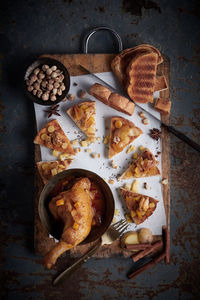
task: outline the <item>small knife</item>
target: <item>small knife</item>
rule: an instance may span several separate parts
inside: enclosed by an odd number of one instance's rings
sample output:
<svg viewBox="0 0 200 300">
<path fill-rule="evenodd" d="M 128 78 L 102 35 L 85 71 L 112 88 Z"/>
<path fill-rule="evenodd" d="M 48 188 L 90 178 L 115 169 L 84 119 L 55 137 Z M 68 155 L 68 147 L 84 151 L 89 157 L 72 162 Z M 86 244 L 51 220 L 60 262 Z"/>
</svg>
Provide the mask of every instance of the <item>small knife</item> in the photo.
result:
<svg viewBox="0 0 200 300">
<path fill-rule="evenodd" d="M 155 116 L 148 111 L 143 108 L 131 99 L 130 98 L 127 94 L 125 95 L 123 95 L 116 90 L 118 89 L 116 89 L 107 83 L 82 65 L 79 65 L 83 70 L 90 74 L 99 81 L 105 85 L 116 93 L 120 94 L 120 95 L 124 96 L 134 103 L 135 105 L 155 119 L 164 127 L 171 133 L 186 143 L 194 149 L 199 152 L 200 152 L 200 145 L 195 142 L 184 134 L 176 129 L 172 126 L 168 125 L 160 120 Z"/>
</svg>

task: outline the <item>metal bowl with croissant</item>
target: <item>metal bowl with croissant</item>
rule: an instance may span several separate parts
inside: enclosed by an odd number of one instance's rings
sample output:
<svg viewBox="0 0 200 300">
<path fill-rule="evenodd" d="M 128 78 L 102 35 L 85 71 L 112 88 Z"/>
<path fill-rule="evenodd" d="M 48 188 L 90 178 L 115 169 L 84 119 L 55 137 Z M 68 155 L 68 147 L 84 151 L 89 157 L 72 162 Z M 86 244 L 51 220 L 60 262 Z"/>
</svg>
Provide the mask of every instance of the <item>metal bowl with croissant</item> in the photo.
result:
<svg viewBox="0 0 200 300">
<path fill-rule="evenodd" d="M 40 217 L 42 223 L 49 233 L 60 241 L 45 255 L 44 262 L 45 266 L 49 269 L 55 264 L 60 255 L 81 243 L 88 243 L 99 239 L 107 229 L 112 221 L 114 213 L 114 201 L 111 190 L 105 181 L 95 173 L 82 169 L 69 169 L 53 177 L 45 186 L 40 196 L 38 209 Z"/>
</svg>

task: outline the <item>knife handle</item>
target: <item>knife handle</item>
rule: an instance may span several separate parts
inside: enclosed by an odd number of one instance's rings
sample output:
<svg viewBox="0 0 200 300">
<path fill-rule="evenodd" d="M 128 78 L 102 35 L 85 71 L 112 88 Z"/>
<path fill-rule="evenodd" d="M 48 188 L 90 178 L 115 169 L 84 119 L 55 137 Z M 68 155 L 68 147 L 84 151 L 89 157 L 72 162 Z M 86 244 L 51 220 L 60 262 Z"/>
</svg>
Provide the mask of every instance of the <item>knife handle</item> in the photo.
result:
<svg viewBox="0 0 200 300">
<path fill-rule="evenodd" d="M 84 255 L 80 258 L 73 264 L 56 277 L 53 281 L 53 285 L 55 286 L 65 279 L 69 277 L 86 262 L 89 261 L 87 260 L 93 256 L 93 255 L 98 249 L 101 245 L 102 243 L 101 239 L 97 244 Z"/>
<path fill-rule="evenodd" d="M 184 134 L 176 129 L 172 126 L 168 126 L 165 124 L 161 124 L 166 128 L 168 128 L 166 129 L 177 137 L 179 138 L 189 145 L 194 149 L 199 152 L 200 152 L 200 145 L 195 142 Z"/>
</svg>

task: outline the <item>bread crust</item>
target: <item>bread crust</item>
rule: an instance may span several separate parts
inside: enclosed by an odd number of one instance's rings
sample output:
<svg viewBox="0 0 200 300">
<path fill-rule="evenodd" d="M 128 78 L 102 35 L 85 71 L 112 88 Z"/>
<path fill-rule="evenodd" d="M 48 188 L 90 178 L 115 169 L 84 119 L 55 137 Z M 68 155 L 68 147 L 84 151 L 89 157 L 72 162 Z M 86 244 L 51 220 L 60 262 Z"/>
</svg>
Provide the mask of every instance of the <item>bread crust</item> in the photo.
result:
<svg viewBox="0 0 200 300">
<path fill-rule="evenodd" d="M 125 97 L 122 96 L 116 93 L 113 93 L 106 87 L 97 83 L 93 84 L 95 85 L 92 85 L 89 91 L 89 94 L 93 96 L 100 101 L 116 110 L 126 114 L 130 116 L 133 114 L 135 106 L 134 103 Z"/>
</svg>

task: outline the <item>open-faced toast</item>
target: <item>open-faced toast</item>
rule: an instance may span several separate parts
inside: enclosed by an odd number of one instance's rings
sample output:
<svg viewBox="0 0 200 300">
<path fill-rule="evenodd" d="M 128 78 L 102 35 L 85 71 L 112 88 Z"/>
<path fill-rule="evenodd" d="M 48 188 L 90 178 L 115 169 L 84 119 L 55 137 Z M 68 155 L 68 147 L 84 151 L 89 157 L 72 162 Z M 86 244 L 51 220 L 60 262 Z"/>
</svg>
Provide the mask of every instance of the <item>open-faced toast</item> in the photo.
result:
<svg viewBox="0 0 200 300">
<path fill-rule="evenodd" d="M 66 111 L 67 113 L 81 130 L 85 133 L 87 137 L 95 137 L 96 125 L 95 118 L 96 120 L 96 115 L 95 102 L 93 101 L 85 101 L 71 107 Z"/>
<path fill-rule="evenodd" d="M 70 142 L 56 119 L 55 119 L 47 123 L 46 124 L 38 133 L 34 140 L 34 143 L 54 150 L 61 151 L 59 152 L 75 155 L 75 153 L 70 143 Z"/>
<path fill-rule="evenodd" d="M 122 117 L 114 117 L 111 119 L 110 132 L 109 153 L 108 157 L 111 158 L 115 155 L 119 153 L 132 142 L 143 133 L 141 129 L 137 127 L 136 127 L 134 123 Z"/>
<path fill-rule="evenodd" d="M 157 161 L 152 153 L 147 149 L 141 153 L 137 159 L 133 161 L 127 170 L 123 173 L 119 179 L 124 179 L 137 178 L 154 176 L 161 174 L 157 166 L 158 165 L 158 161 Z"/>
<path fill-rule="evenodd" d="M 122 188 L 120 190 L 126 202 L 127 207 L 130 213 L 132 219 L 136 225 L 138 225 L 144 222 L 148 217 L 152 215 L 155 210 L 157 206 L 158 201 L 155 199 L 151 197 L 133 192 Z"/>
<path fill-rule="evenodd" d="M 158 55 L 157 54 L 152 52 L 153 53 L 149 53 L 142 55 L 137 56 L 131 60 L 126 70 L 128 78 L 127 85 L 127 92 L 130 98 L 136 102 L 142 103 L 153 102 L 153 97 L 156 75 Z"/>
</svg>

